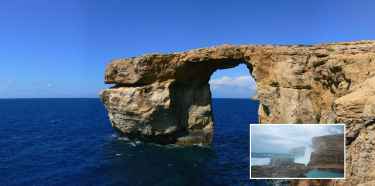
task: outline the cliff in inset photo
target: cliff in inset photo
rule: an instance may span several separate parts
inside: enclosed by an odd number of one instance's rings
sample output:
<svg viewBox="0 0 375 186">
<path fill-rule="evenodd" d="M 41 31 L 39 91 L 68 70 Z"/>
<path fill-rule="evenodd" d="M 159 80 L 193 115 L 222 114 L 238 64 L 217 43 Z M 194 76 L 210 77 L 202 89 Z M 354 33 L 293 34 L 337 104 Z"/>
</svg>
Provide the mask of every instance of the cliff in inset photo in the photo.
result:
<svg viewBox="0 0 375 186">
<path fill-rule="evenodd" d="M 318 169 L 327 170 L 334 170 L 344 172 L 344 135 L 342 134 L 339 134 L 335 135 L 330 135 L 315 137 L 312 140 L 313 147 L 314 151 L 311 154 L 310 161 L 308 165 L 309 167 Z"/>
</svg>

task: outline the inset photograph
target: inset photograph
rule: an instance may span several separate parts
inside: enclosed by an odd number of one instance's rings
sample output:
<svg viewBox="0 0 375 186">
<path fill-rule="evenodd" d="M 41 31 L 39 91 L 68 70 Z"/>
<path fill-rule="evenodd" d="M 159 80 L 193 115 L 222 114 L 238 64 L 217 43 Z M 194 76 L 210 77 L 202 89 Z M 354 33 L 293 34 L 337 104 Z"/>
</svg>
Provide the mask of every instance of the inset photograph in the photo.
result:
<svg viewBox="0 0 375 186">
<path fill-rule="evenodd" d="M 345 179 L 345 124 L 250 124 L 250 179 Z"/>
</svg>

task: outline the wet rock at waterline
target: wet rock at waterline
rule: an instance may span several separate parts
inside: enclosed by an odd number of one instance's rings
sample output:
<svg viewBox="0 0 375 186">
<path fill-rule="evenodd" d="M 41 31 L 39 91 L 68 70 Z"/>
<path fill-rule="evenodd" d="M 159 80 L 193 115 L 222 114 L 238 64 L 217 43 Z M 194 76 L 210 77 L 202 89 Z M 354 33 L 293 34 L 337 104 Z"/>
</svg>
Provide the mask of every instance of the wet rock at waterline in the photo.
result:
<svg viewBox="0 0 375 186">
<path fill-rule="evenodd" d="M 375 41 L 351 42 L 315 45 L 311 46 L 293 45 L 286 46 L 272 45 L 225 45 L 209 48 L 205 48 L 170 54 L 152 54 L 131 58 L 114 60 L 107 67 L 105 75 L 105 82 L 114 86 L 102 92 L 101 97 L 108 111 L 109 117 L 114 127 L 127 136 L 165 144 L 171 143 L 182 144 L 210 144 L 214 127 L 211 109 L 211 96 L 208 82 L 211 74 L 216 70 L 234 67 L 241 63 L 246 64 L 257 85 L 257 98 L 260 102 L 259 111 L 259 123 L 337 123 L 342 122 L 347 125 L 347 180 L 330 181 L 331 185 L 354 185 L 375 180 L 371 175 L 371 167 L 375 167 L 374 143 L 375 139 L 375 93 L 374 89 L 375 61 Z"/>
</svg>

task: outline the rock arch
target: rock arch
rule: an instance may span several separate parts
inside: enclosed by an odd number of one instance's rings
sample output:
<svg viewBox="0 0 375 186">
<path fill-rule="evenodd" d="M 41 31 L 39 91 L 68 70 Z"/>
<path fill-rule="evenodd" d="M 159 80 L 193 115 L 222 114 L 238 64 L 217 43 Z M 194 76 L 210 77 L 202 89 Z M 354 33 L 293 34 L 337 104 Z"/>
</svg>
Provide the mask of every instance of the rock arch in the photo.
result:
<svg viewBox="0 0 375 186">
<path fill-rule="evenodd" d="M 107 109 L 113 127 L 130 137 L 136 137 L 141 139 L 165 144 L 169 143 L 186 144 L 209 144 L 212 138 L 213 126 L 211 107 L 211 95 L 208 82 L 211 74 L 217 69 L 234 67 L 240 63 L 246 64 L 255 80 L 257 87 L 257 96 L 260 102 L 259 113 L 259 123 L 334 123 L 342 122 L 347 124 L 347 149 L 348 167 L 358 167 L 347 169 L 346 175 L 350 175 L 349 183 L 355 184 L 369 180 L 370 168 L 375 166 L 373 151 L 362 151 L 358 149 L 368 148 L 370 143 L 368 138 L 375 140 L 375 73 L 375 41 L 360 41 L 353 42 L 315 45 L 311 46 L 299 45 L 282 46 L 278 45 L 225 45 L 209 48 L 205 48 L 170 54 L 153 54 L 130 58 L 114 60 L 107 67 L 105 75 L 105 82 L 114 86 L 101 92 L 101 98 Z M 372 157 L 371 162 L 367 157 Z M 351 163 L 357 161 L 355 165 Z M 358 169 L 363 171 L 354 171 Z"/>
</svg>

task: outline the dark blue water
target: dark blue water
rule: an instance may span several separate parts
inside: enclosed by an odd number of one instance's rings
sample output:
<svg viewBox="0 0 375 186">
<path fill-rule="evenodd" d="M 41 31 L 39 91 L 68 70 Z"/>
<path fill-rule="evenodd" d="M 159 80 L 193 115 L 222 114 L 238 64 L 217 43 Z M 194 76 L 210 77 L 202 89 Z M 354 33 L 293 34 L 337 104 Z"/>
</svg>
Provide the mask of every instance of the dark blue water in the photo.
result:
<svg viewBox="0 0 375 186">
<path fill-rule="evenodd" d="M 184 185 L 264 185 L 253 181 L 249 181 L 249 138 L 248 123 L 257 122 L 257 103 L 249 100 L 237 99 L 214 99 L 213 104 L 215 123 L 215 129 L 214 142 L 211 148 L 195 147 L 178 148 L 131 142 L 119 139 L 111 128 L 104 108 L 99 99 L 11 99 L 9 100 L 0 100 L 0 185 L 6 185 L 127 185 L 131 186 L 136 185 L 144 186 L 155 185 L 164 186 L 171 185 L 175 186 Z"/>
</svg>

